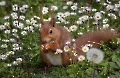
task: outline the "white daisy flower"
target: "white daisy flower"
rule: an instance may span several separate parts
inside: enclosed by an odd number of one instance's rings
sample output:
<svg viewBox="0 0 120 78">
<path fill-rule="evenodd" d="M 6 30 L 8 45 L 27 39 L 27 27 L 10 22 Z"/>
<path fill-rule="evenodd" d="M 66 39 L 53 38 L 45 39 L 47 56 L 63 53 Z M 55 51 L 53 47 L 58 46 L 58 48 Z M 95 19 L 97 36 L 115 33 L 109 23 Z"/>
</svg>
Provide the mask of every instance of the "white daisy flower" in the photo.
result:
<svg viewBox="0 0 120 78">
<path fill-rule="evenodd" d="M 83 52 L 88 52 L 89 51 L 89 47 L 87 46 L 83 46 L 82 49 Z"/>
<path fill-rule="evenodd" d="M 66 4 L 68 5 L 72 5 L 74 3 L 72 1 L 68 1 Z"/>
<path fill-rule="evenodd" d="M 67 52 L 70 50 L 69 46 L 65 45 L 67 46 L 64 46 L 64 51 Z"/>
<path fill-rule="evenodd" d="M 103 60 L 104 56 L 103 52 L 100 50 L 96 48 L 91 48 L 86 54 L 86 56 L 89 62 L 90 61 L 91 61 L 97 64 L 101 62 Z"/>
<path fill-rule="evenodd" d="M 21 13 L 24 13 L 28 10 L 26 8 L 22 7 L 19 8 L 19 9 Z"/>
<path fill-rule="evenodd" d="M 18 14 L 16 12 L 12 12 L 14 13 L 11 13 L 12 18 L 14 19 L 18 19 Z"/>
<path fill-rule="evenodd" d="M 6 2 L 5 1 L 1 1 L 0 4 L 0 6 L 2 6 L 6 5 Z"/>
<path fill-rule="evenodd" d="M 19 23 L 16 19 L 16 21 L 13 21 L 13 24 L 14 26 L 18 26 L 18 22 Z"/>
<path fill-rule="evenodd" d="M 79 20 L 80 21 L 84 22 L 88 20 L 89 18 L 89 16 L 88 15 L 84 15 L 80 17 Z"/>
<path fill-rule="evenodd" d="M 47 14 L 48 12 L 48 7 L 43 7 L 42 12 L 43 14 Z"/>
<path fill-rule="evenodd" d="M 109 24 L 103 24 L 103 27 L 104 29 L 109 27 Z"/>
<path fill-rule="evenodd" d="M 6 26 L 10 26 L 10 23 L 9 22 L 5 22 L 4 25 Z"/>
<path fill-rule="evenodd" d="M 22 58 L 16 58 L 17 65 L 18 63 L 19 65 L 22 61 Z"/>
<path fill-rule="evenodd" d="M 102 15 L 101 12 L 96 12 L 94 16 L 94 19 L 98 21 L 98 20 L 102 19 Z"/>
<path fill-rule="evenodd" d="M 26 20 L 26 24 L 30 25 L 31 23 L 31 21 L 30 20 Z"/>
<path fill-rule="evenodd" d="M 28 34 L 27 33 L 26 31 L 22 31 L 21 33 L 23 36 Z"/>
<path fill-rule="evenodd" d="M 19 25 L 17 27 L 21 29 L 23 29 L 24 25 L 24 24 L 19 22 Z"/>
<path fill-rule="evenodd" d="M 6 26 L 4 25 L 0 25 L 0 30 L 2 30 L 6 29 Z"/>
<path fill-rule="evenodd" d="M 108 19 L 106 17 L 104 20 L 103 18 L 103 22 L 105 25 L 108 21 Z"/>
<path fill-rule="evenodd" d="M 5 30 L 4 33 L 6 34 L 10 34 L 10 30 Z"/>
<path fill-rule="evenodd" d="M 57 49 L 55 53 L 56 54 L 57 54 L 64 52 L 60 49 Z"/>
<path fill-rule="evenodd" d="M 11 64 L 7 64 L 8 67 L 11 67 L 13 65 Z M 13 77 L 14 77 L 14 76 L 13 75 Z"/>
<path fill-rule="evenodd" d="M 63 9 L 68 9 L 68 6 L 63 6 Z"/>
<path fill-rule="evenodd" d="M 78 35 L 83 35 L 83 32 L 78 32 Z"/>
<path fill-rule="evenodd" d="M 12 54 L 13 56 L 14 52 L 13 51 L 9 51 L 8 54 L 11 55 Z"/>
<path fill-rule="evenodd" d="M 69 30 L 70 28 L 70 31 L 76 31 L 77 30 L 77 26 L 75 25 L 71 25 L 73 26 L 70 26 Z"/>
<path fill-rule="evenodd" d="M 70 16 L 70 12 L 65 12 L 64 15 L 64 17 L 66 17 Z"/>
<path fill-rule="evenodd" d="M 8 56 L 6 55 L 1 55 L 1 59 L 4 60 L 6 60 Z"/>
<path fill-rule="evenodd" d="M 20 44 L 16 43 L 12 45 L 14 48 L 19 47 L 19 45 Z"/>
<path fill-rule="evenodd" d="M 55 11 L 56 10 L 58 10 L 58 7 L 56 6 L 51 6 L 51 9 Z"/>
<path fill-rule="evenodd" d="M 14 33 L 17 33 L 18 30 L 16 29 L 12 29 L 13 34 Z"/>
<path fill-rule="evenodd" d="M 14 60 L 12 64 L 14 65 L 18 65 L 19 64 L 15 61 Z"/>
<path fill-rule="evenodd" d="M 4 20 L 8 20 L 10 17 L 11 16 L 4 16 Z"/>
<path fill-rule="evenodd" d="M 74 12 L 69 13 L 72 15 L 76 15 L 76 13 Z"/>
<path fill-rule="evenodd" d="M 81 25 L 79 24 L 83 24 L 83 23 L 80 19 L 79 21 L 76 21 L 76 24 Z"/>
<path fill-rule="evenodd" d="M 13 5 L 12 6 L 12 10 L 14 11 L 18 11 L 18 6 L 19 5 L 15 4 Z"/>
<path fill-rule="evenodd" d="M 17 41 L 13 38 L 8 39 L 11 41 L 9 42 L 15 42 Z"/>
<path fill-rule="evenodd" d="M 106 8 L 108 10 L 113 10 L 114 9 L 114 5 L 107 5 Z"/>
<path fill-rule="evenodd" d="M 76 5 L 72 5 L 74 6 L 71 6 L 72 11 L 73 10 L 77 10 L 77 6 Z"/>
<path fill-rule="evenodd" d="M 19 19 L 24 20 L 25 18 L 25 16 L 24 15 L 20 15 Z"/>
<path fill-rule="evenodd" d="M 83 55 L 79 55 L 81 56 L 78 56 L 78 61 L 82 61 L 86 59 L 85 58 Z"/>
<path fill-rule="evenodd" d="M 21 6 L 26 9 L 30 7 L 26 4 Z"/>
<path fill-rule="evenodd" d="M 9 42 L 9 39 L 4 39 L 1 41 L 5 42 Z"/>
<path fill-rule="evenodd" d="M 70 41 L 67 41 L 66 44 L 67 45 L 71 43 Z"/>
</svg>

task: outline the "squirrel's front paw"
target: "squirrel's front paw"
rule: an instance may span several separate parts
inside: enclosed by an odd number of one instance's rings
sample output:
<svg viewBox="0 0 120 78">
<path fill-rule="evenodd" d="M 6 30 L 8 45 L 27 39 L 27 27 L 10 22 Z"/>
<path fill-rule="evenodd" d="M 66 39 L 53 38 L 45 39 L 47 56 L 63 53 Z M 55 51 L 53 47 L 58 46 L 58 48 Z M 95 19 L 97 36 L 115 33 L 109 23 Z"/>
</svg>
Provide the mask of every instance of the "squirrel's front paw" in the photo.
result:
<svg viewBox="0 0 120 78">
<path fill-rule="evenodd" d="M 45 48 L 44 44 L 43 46 L 42 44 L 40 48 L 42 49 L 40 50 L 42 50 L 46 49 Z"/>
<path fill-rule="evenodd" d="M 50 44 L 45 44 L 44 48 L 47 50 L 51 48 Z"/>
</svg>

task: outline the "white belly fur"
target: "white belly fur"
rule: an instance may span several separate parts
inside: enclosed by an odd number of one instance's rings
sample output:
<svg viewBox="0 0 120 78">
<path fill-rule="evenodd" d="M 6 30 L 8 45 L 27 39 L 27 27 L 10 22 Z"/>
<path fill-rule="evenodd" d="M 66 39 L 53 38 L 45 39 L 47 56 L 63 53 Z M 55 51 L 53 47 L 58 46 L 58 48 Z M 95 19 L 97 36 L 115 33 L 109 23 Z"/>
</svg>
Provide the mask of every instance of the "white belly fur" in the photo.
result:
<svg viewBox="0 0 120 78">
<path fill-rule="evenodd" d="M 48 60 L 52 63 L 50 64 L 57 65 L 62 65 L 62 63 L 61 54 L 56 54 L 49 52 L 50 53 L 46 53 L 47 59 L 50 59 Z"/>
</svg>

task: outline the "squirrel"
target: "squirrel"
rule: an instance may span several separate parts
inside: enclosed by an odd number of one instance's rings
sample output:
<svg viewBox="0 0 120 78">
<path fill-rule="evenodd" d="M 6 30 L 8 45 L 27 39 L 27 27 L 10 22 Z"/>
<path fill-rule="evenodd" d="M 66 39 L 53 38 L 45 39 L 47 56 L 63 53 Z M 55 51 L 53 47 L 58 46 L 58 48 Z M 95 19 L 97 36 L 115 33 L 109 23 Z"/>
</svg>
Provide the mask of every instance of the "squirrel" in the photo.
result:
<svg viewBox="0 0 120 78">
<path fill-rule="evenodd" d="M 62 26 L 58 26 L 60 25 L 56 24 L 54 16 L 54 13 L 51 9 L 50 12 L 51 20 L 49 21 L 44 21 L 42 11 L 42 9 L 40 9 L 40 20 L 41 24 L 40 33 L 40 46 L 42 61 L 49 67 L 53 65 L 56 66 L 56 65 L 65 66 L 69 65 L 73 63 L 77 63 L 78 62 L 78 58 L 76 56 L 75 57 L 71 51 L 75 51 L 77 54 L 78 55 L 83 55 L 83 53 L 81 47 L 87 44 L 92 44 L 92 48 L 93 47 L 97 48 L 100 47 L 100 41 L 107 42 L 112 38 L 114 37 L 118 37 L 118 34 L 115 33 L 115 30 L 98 30 L 93 32 L 89 32 L 79 37 L 74 41 L 73 37 L 71 36 L 70 32 L 69 32 Z M 65 51 L 64 50 L 65 45 L 66 47 L 67 45 L 69 50 L 67 52 Z M 59 51 L 56 51 L 57 50 Z"/>
</svg>

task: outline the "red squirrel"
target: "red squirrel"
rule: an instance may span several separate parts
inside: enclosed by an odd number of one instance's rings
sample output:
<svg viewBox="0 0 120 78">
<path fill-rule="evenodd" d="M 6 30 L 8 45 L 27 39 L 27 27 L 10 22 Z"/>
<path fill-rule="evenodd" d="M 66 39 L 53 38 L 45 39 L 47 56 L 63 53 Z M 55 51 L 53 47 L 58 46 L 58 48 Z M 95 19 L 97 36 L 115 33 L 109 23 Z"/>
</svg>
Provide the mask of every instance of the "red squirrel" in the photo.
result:
<svg viewBox="0 0 120 78">
<path fill-rule="evenodd" d="M 44 21 L 43 17 L 42 10 L 40 10 L 40 19 L 41 23 L 40 34 L 40 40 L 41 44 L 40 45 L 42 61 L 49 67 L 53 65 L 61 65 L 65 66 L 69 65 L 73 63 L 77 63 L 78 59 L 76 56 L 75 57 L 71 51 L 73 51 L 73 48 L 75 52 L 76 50 L 77 55 L 83 55 L 83 53 L 81 47 L 87 44 L 92 44 L 92 47 L 96 47 L 96 48 L 100 47 L 99 43 L 101 42 L 99 41 L 107 42 L 113 37 L 118 37 L 118 34 L 115 33 L 115 31 L 109 30 L 100 30 L 92 32 L 89 32 L 83 35 L 78 38 L 73 42 L 73 38 L 70 33 L 71 32 L 69 32 L 62 26 L 58 26 L 60 25 L 56 24 L 53 11 L 51 10 L 50 9 L 51 20 L 49 21 Z M 64 49 L 64 47 L 67 45 L 69 47 L 69 51 L 65 52 Z M 61 53 L 56 53 L 56 50 L 61 50 Z"/>
</svg>

